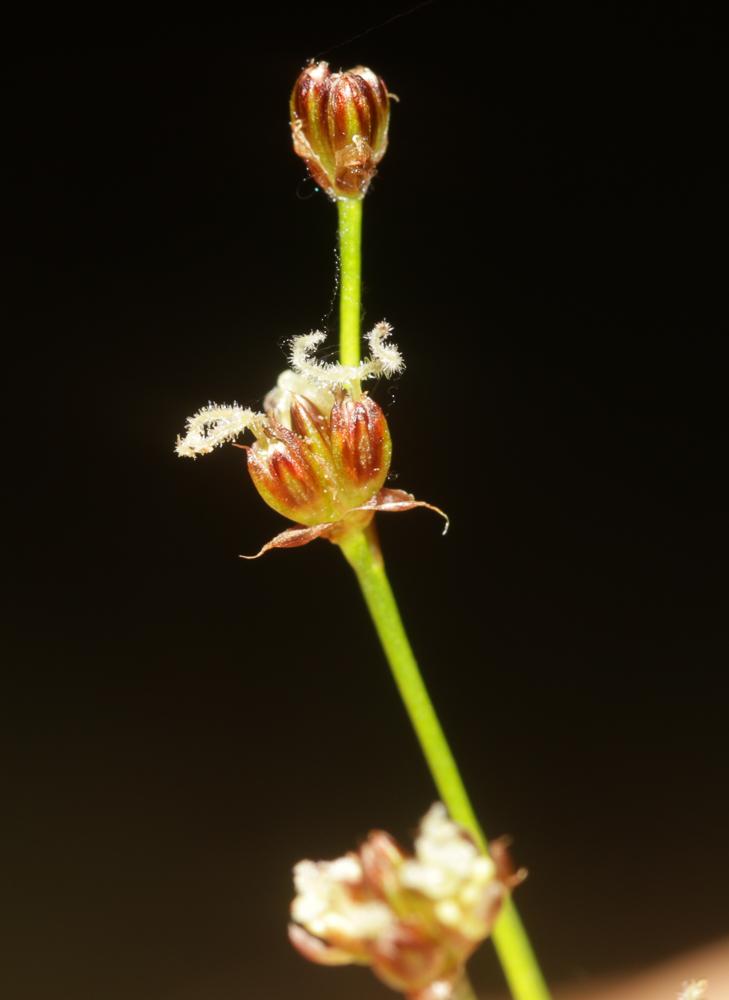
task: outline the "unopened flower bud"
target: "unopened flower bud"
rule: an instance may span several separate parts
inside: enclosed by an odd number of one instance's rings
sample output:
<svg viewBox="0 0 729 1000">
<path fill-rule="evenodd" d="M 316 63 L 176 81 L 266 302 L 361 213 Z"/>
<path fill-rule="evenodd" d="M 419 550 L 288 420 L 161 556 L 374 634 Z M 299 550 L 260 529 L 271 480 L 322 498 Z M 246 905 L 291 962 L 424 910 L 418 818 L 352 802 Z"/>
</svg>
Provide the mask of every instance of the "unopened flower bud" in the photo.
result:
<svg viewBox="0 0 729 1000">
<path fill-rule="evenodd" d="M 361 198 L 365 193 L 386 150 L 389 118 L 389 95 L 384 81 L 368 68 L 360 66 L 345 72 L 332 73 L 325 61 L 307 66 L 298 78 L 292 92 L 290 104 L 291 126 L 295 152 L 304 159 L 314 180 L 332 198 Z"/>
<path fill-rule="evenodd" d="M 366 394 L 356 401 L 346 396 L 337 401 L 330 395 L 330 412 L 321 411 L 313 399 L 300 393 L 291 394 L 287 415 L 279 402 L 273 406 L 274 411 L 287 419 L 290 429 L 271 412 L 264 428 L 264 436 L 247 449 L 249 471 L 260 496 L 275 510 L 300 524 L 309 526 L 340 521 L 352 508 L 359 508 L 381 489 L 388 474 L 391 455 L 391 441 L 388 426 L 380 407 Z"/>
<path fill-rule="evenodd" d="M 266 424 L 264 437 L 246 449 L 248 469 L 257 490 L 266 503 L 284 516 L 303 524 L 314 524 L 320 521 L 321 496 L 324 486 L 322 470 L 308 442 L 298 434 L 280 425 Z"/>
<path fill-rule="evenodd" d="M 355 493 L 371 495 L 370 484 L 377 482 L 379 489 L 384 483 L 391 460 L 391 441 L 387 423 L 383 411 L 371 397 L 364 395 L 357 400 L 345 395 L 333 408 L 330 416 L 332 452 L 342 478 Z"/>
</svg>

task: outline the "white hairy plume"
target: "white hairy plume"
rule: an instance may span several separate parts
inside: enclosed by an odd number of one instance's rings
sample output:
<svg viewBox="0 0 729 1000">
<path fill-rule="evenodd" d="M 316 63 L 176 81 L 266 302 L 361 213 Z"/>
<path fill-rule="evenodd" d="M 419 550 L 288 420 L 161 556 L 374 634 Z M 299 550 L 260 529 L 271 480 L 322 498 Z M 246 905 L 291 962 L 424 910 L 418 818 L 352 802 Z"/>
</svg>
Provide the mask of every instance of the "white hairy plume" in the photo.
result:
<svg viewBox="0 0 729 1000">
<path fill-rule="evenodd" d="M 208 454 L 215 448 L 229 441 L 233 441 L 248 428 L 252 428 L 263 419 L 262 414 L 236 404 L 224 405 L 210 403 L 187 419 L 185 437 L 177 437 L 175 451 L 178 456 L 194 458 L 198 455 Z"/>
<path fill-rule="evenodd" d="M 370 357 L 356 365 L 345 365 L 318 361 L 313 356 L 316 348 L 326 340 L 326 335 L 319 331 L 295 337 L 291 340 L 290 353 L 290 362 L 293 370 L 317 385 L 331 389 L 344 388 L 355 382 L 378 376 L 391 377 L 403 371 L 405 366 L 401 353 L 395 345 L 386 342 L 393 328 L 386 322 L 381 321 L 365 336 L 370 349 Z"/>
</svg>

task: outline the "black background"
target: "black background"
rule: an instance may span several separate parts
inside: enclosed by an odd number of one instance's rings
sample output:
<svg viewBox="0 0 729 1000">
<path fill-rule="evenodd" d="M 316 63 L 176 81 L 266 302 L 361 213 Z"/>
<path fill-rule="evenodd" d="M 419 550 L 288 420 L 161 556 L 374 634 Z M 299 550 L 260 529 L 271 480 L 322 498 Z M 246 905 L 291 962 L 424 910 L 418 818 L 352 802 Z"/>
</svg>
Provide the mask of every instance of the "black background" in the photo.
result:
<svg viewBox="0 0 729 1000">
<path fill-rule="evenodd" d="M 388 317 L 409 365 L 399 382 L 374 388 L 395 436 L 394 484 L 446 508 L 453 522 L 447 538 L 430 514 L 380 515 L 382 542 L 416 650 L 487 832 L 514 834 L 518 860 L 532 872 L 518 901 L 553 983 L 640 966 L 729 931 L 726 773 L 724 471 L 726 171 L 720 156 L 726 125 L 718 30 L 700 11 L 672 16 L 655 5 L 573 9 L 492 3 L 477 24 L 475 5 L 432 3 L 386 23 L 405 5 L 305 7 L 201 23 L 60 25 L 43 45 L 20 33 L 5 65 L 8 211 L 5 448 L 9 588 L 3 685 L 5 991 L 11 1000 L 230 1000 L 237 997 L 363 998 L 386 993 L 361 970 L 319 970 L 291 952 L 285 937 L 291 865 L 302 856 L 334 857 L 375 825 L 406 838 L 435 795 L 346 565 L 326 542 L 241 563 L 284 523 L 258 499 L 232 447 L 196 463 L 177 461 L 171 449 L 186 416 L 210 398 L 258 404 L 282 367 L 285 338 L 323 325 L 335 335 L 335 212 L 291 152 L 287 124 L 288 91 L 306 58 L 324 53 L 334 68 L 368 63 L 401 99 L 392 112 L 391 146 L 365 204 L 365 325 Z M 474 978 L 484 986 L 501 983 L 490 945 L 475 959 Z"/>
</svg>

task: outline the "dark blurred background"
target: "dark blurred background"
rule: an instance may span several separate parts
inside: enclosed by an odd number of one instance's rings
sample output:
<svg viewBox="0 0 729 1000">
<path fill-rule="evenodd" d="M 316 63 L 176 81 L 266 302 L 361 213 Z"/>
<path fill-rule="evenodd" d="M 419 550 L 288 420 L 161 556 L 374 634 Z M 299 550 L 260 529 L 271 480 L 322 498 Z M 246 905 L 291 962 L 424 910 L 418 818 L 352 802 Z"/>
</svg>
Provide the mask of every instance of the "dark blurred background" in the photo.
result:
<svg viewBox="0 0 729 1000">
<path fill-rule="evenodd" d="M 628 7 L 434 3 L 419 5 L 318 5 L 198 22 L 58 24 L 9 36 L 5 61 L 5 432 L 7 579 L 2 735 L 3 993 L 10 1000 L 225 1000 L 287 997 L 364 1000 L 388 994 L 362 971 L 310 967 L 287 946 L 285 929 L 294 861 L 343 853 L 374 825 L 406 838 L 436 796 L 346 565 L 328 543 L 240 562 L 284 525 L 257 497 L 232 447 L 195 463 L 176 460 L 171 447 L 187 416 L 209 399 L 257 405 L 283 366 L 285 339 L 320 326 L 335 334 L 335 212 L 291 152 L 287 121 L 288 90 L 308 57 L 327 58 L 336 70 L 364 62 L 382 74 L 395 94 L 390 148 L 365 205 L 365 325 L 388 317 L 409 365 L 402 380 L 374 388 L 395 436 L 394 484 L 446 508 L 453 523 L 447 538 L 428 513 L 380 516 L 382 541 L 416 650 L 487 832 L 514 834 L 516 856 L 532 873 L 517 899 L 552 983 L 643 966 L 729 932 L 726 651 L 724 302 L 727 188 L 719 31 L 698 7 L 672 16 L 655 3 Z M 474 979 L 486 990 L 502 983 L 490 944 L 474 960 Z"/>
</svg>

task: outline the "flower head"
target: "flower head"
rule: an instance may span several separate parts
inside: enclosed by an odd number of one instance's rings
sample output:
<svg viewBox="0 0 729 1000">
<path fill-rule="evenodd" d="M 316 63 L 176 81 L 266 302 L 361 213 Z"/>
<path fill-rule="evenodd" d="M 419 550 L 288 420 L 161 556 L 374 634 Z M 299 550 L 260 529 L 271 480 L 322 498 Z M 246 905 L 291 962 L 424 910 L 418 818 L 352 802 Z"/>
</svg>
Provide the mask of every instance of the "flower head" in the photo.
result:
<svg viewBox="0 0 729 1000">
<path fill-rule="evenodd" d="M 437 803 L 427 813 L 416 836 L 414 855 L 408 855 L 386 832 L 372 832 L 358 850 L 330 862 L 301 861 L 294 869 L 296 894 L 291 910 L 290 938 L 295 947 L 308 959 L 325 965 L 356 964 L 369 965 L 383 982 L 414 1000 L 449 1000 L 470 954 L 489 935 L 509 890 L 524 878 L 524 872 L 514 874 L 504 860 L 504 847 L 491 857 L 481 852 L 467 832 L 448 818 L 444 805 Z"/>
<path fill-rule="evenodd" d="M 303 70 L 293 88 L 290 103 L 291 128 L 295 152 L 304 159 L 314 180 L 332 198 L 362 198 L 386 150 L 389 118 L 389 95 L 383 80 L 368 68 L 359 66 L 345 72 L 332 73 L 326 62 L 312 63 Z"/>
<path fill-rule="evenodd" d="M 384 488 L 390 465 L 392 447 L 388 425 L 381 407 L 360 388 L 363 380 L 381 375 L 392 377 L 405 367 L 400 352 L 388 339 L 392 330 L 388 323 L 379 323 L 367 336 L 371 356 L 355 367 L 322 362 L 313 355 L 326 336 L 318 331 L 292 339 L 290 347 L 291 369 L 283 372 L 264 400 L 264 413 L 236 405 L 226 406 L 210 403 L 188 419 L 184 437 L 177 437 L 177 456 L 196 458 L 250 430 L 255 441 L 245 446 L 248 470 L 257 490 L 268 505 L 298 525 L 271 540 L 257 555 L 274 548 L 299 546 L 322 536 L 336 542 L 352 529 L 366 526 L 377 511 L 401 511 L 420 506 L 438 510 L 402 491 Z"/>
</svg>

